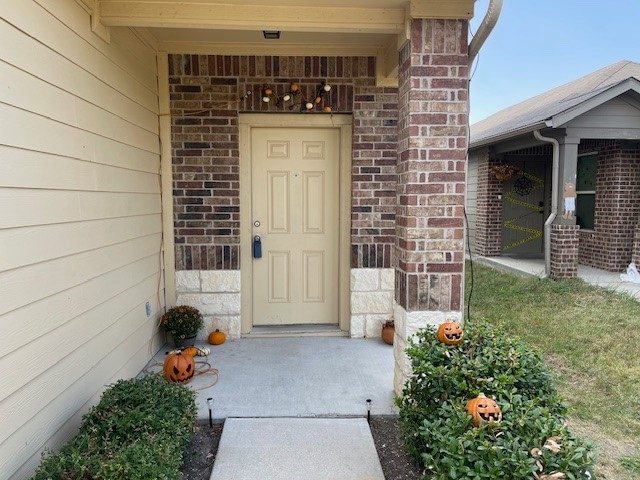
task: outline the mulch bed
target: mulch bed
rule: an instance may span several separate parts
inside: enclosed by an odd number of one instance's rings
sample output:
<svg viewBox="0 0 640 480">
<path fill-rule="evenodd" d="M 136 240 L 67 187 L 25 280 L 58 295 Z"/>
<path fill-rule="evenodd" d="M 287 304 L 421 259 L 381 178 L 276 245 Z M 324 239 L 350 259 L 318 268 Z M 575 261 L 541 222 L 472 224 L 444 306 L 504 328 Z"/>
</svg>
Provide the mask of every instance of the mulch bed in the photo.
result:
<svg viewBox="0 0 640 480">
<path fill-rule="evenodd" d="M 372 416 L 370 425 L 375 444 L 386 480 L 414 480 L 419 478 L 421 471 L 404 450 L 402 442 L 400 438 L 398 418 L 394 416 Z M 196 431 L 189 447 L 182 470 L 183 474 L 182 480 L 209 480 L 211 473 L 222 431 L 223 424 L 214 424 L 213 429 L 208 424 L 196 426 Z"/>
</svg>

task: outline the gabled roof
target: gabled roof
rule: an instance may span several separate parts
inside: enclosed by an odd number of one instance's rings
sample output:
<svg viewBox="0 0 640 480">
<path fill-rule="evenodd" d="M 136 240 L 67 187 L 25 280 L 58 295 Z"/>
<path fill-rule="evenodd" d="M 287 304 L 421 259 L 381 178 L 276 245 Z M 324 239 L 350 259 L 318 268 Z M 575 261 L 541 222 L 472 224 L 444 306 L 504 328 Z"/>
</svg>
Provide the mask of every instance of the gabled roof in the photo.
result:
<svg viewBox="0 0 640 480">
<path fill-rule="evenodd" d="M 623 60 L 578 79 L 498 112 L 471 126 L 471 135 L 470 148 L 476 147 L 513 137 L 517 135 L 527 133 L 539 128 L 550 127 L 558 127 L 588 110 L 629 90 L 634 90 L 640 93 L 640 63 Z"/>
</svg>

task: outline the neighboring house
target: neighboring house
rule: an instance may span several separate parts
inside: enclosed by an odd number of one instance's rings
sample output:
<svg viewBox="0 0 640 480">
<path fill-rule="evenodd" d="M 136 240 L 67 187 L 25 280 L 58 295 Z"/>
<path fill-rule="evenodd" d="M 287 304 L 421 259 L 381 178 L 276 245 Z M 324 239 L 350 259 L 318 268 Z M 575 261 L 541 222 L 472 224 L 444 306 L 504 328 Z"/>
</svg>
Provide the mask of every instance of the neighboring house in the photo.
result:
<svg viewBox="0 0 640 480">
<path fill-rule="evenodd" d="M 621 61 L 497 113 L 472 126 L 469 157 L 467 209 L 472 250 L 480 256 L 545 257 L 547 274 L 554 278 L 576 277 L 578 263 L 614 272 L 624 271 L 631 262 L 640 260 L 640 63 Z M 496 179 L 495 170 L 509 165 L 516 167 L 519 171 L 506 180 Z"/>
<path fill-rule="evenodd" d="M 185 302 L 202 308 L 208 325 L 224 329 L 231 337 L 293 333 L 378 336 L 383 320 L 396 319 L 396 391 L 410 370 L 404 352 L 407 337 L 422 325 L 462 317 L 464 262 L 463 246 L 468 84 L 468 21 L 473 15 L 474 0 L 229 1 L 7 0 L 0 2 L 0 366 L 0 479 L 22 479 L 33 471 L 44 448 L 57 448 L 76 431 L 79 420 L 111 381 L 137 375 L 165 340 L 157 321 L 167 305 Z M 252 260 L 254 238 L 260 235 L 262 258 Z M 263 30 L 281 31 L 281 39 L 263 39 Z M 294 107 L 283 98 L 297 86 Z M 315 112 L 299 113 L 308 100 Z"/>
</svg>

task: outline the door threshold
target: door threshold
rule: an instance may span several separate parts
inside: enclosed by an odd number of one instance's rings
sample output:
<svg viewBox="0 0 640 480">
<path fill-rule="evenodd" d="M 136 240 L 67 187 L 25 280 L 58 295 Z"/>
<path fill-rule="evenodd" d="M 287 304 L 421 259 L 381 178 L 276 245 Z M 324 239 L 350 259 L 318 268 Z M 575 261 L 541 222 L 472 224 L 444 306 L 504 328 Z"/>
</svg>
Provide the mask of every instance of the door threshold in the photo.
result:
<svg viewBox="0 0 640 480">
<path fill-rule="evenodd" d="M 246 337 L 276 337 L 299 336 L 348 336 L 348 332 L 341 331 L 338 324 L 325 325 L 315 324 L 310 325 L 306 324 L 295 324 L 292 325 L 254 326 L 249 334 L 243 335 Z"/>
</svg>

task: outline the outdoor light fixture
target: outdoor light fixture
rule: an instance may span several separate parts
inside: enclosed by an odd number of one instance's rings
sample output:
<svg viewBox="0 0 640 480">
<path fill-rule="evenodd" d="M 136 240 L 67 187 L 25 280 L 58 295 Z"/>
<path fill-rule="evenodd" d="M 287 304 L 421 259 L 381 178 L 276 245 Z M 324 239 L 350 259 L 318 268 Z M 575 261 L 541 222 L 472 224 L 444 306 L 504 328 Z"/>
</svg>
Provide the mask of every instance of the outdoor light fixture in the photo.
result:
<svg viewBox="0 0 640 480">
<path fill-rule="evenodd" d="M 212 429 L 213 426 L 212 412 L 213 406 L 213 397 L 208 397 L 207 400 L 207 404 L 209 412 L 209 424 Z"/>
<path fill-rule="evenodd" d="M 371 410 L 372 400 L 370 399 L 366 399 L 367 413 L 367 420 L 368 424 L 370 424 L 371 414 Z"/>
<path fill-rule="evenodd" d="M 263 33 L 264 39 L 271 40 L 275 40 L 280 38 L 280 31 L 272 31 L 264 30 Z"/>
</svg>

